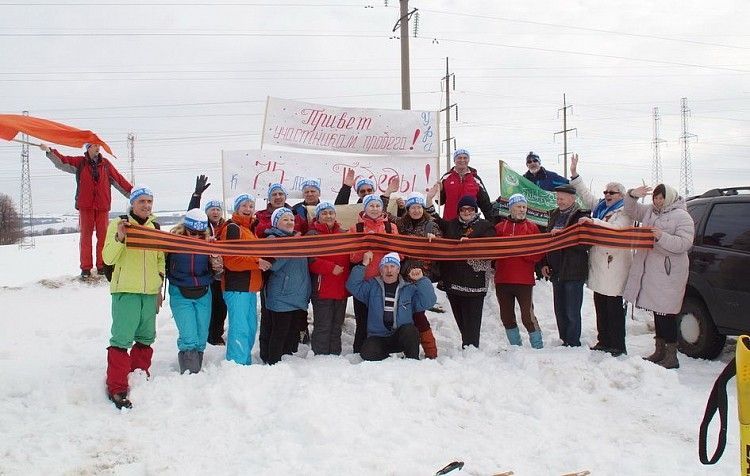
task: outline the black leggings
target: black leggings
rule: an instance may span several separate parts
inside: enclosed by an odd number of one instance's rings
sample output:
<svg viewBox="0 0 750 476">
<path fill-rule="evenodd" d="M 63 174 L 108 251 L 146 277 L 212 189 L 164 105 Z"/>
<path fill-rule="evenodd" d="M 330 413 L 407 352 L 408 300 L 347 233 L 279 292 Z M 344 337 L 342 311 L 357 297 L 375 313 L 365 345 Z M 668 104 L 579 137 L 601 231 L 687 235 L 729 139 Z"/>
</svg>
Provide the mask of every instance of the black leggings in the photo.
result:
<svg viewBox="0 0 750 476">
<path fill-rule="evenodd" d="M 678 316 L 675 314 L 662 314 L 653 312 L 654 316 L 656 337 L 664 339 L 665 343 L 676 343 L 678 335 Z"/>
</svg>

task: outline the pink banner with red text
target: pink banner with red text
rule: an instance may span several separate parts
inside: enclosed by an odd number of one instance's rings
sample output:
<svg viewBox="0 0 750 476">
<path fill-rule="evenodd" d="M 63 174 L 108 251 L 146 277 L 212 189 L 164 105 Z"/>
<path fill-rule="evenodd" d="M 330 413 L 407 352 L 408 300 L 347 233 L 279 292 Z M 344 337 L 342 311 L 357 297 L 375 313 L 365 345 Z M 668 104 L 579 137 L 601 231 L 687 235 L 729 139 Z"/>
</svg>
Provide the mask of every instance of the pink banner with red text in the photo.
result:
<svg viewBox="0 0 750 476">
<path fill-rule="evenodd" d="M 439 155 L 439 128 L 437 111 L 397 110 L 362 108 L 343 108 L 268 97 L 261 148 L 276 146 L 334 151 L 344 153 L 394 156 L 415 155 L 435 157 Z"/>
</svg>

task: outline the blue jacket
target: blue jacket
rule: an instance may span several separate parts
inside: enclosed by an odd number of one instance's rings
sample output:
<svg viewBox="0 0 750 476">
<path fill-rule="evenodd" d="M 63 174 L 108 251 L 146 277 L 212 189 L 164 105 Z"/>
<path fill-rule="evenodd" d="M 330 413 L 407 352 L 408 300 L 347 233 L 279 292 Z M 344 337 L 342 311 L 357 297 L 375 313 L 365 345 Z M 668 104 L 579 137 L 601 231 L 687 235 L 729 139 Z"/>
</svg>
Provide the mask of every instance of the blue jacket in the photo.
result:
<svg viewBox="0 0 750 476">
<path fill-rule="evenodd" d="M 302 309 L 307 310 L 311 294 L 311 281 L 308 266 L 308 258 L 276 258 L 270 269 L 270 274 L 264 288 L 266 307 L 270 310 L 276 312 L 285 312 Z M 267 239 L 282 238 L 292 236 L 274 227 L 266 231 Z"/>
<path fill-rule="evenodd" d="M 554 191 L 554 188 L 558 186 L 568 184 L 568 180 L 554 172 L 544 169 L 544 167 L 540 167 L 539 171 L 533 176 L 529 170 L 523 176 L 542 189 L 548 191 Z"/>
<path fill-rule="evenodd" d="M 360 301 L 367 304 L 368 308 L 367 332 L 368 336 L 386 337 L 392 335 L 398 327 L 408 324 L 413 324 L 413 314 L 424 311 L 432 307 L 436 302 L 436 297 L 433 286 L 429 279 L 424 277 L 414 283 L 404 281 L 399 275 L 399 282 L 396 292 L 396 315 L 394 321 L 394 330 L 387 330 L 383 318 L 384 311 L 385 291 L 382 278 L 378 277 L 364 280 L 365 266 L 357 265 L 352 270 L 347 282 L 346 287 L 353 296 Z"/>
<path fill-rule="evenodd" d="M 211 268 L 208 255 L 203 255 L 180 253 L 169 253 L 167 256 L 167 276 L 171 284 L 180 287 L 188 287 L 205 286 L 210 285 L 213 280 L 213 272 Z"/>
</svg>

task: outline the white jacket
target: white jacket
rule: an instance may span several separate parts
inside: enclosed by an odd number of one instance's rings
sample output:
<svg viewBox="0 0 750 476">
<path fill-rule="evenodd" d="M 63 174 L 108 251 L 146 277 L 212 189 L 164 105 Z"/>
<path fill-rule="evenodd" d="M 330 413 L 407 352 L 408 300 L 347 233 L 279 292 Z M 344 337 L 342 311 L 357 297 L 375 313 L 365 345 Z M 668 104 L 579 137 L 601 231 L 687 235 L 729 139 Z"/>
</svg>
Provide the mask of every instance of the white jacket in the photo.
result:
<svg viewBox="0 0 750 476">
<path fill-rule="evenodd" d="M 587 286 L 594 292 L 608 296 L 622 296 L 633 259 L 633 253 L 630 249 L 611 248 L 600 246 L 593 246 L 589 252 L 589 271 Z M 625 212 L 624 207 L 609 213 L 602 219 L 593 218 L 594 224 L 615 229 L 633 226 L 634 220 Z M 593 211 L 600 199 L 594 196 L 584 183 L 580 175 L 570 182 L 575 188 L 585 207 Z"/>
</svg>

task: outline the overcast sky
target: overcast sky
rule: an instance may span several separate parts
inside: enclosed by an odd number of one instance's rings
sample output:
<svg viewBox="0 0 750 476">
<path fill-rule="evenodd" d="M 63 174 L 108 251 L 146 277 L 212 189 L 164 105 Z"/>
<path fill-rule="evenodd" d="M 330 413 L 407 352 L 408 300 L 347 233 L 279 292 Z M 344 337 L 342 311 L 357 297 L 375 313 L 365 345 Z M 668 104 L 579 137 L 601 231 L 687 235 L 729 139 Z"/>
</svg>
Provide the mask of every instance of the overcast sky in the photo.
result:
<svg viewBox="0 0 750 476">
<path fill-rule="evenodd" d="M 128 177 L 126 134 L 136 133 L 135 183 L 149 185 L 156 191 L 156 209 L 180 209 L 186 205 L 197 174 L 208 173 L 219 197 L 221 150 L 258 149 L 266 96 L 273 96 L 341 106 L 400 109 L 400 47 L 391 30 L 398 16 L 398 1 L 333 0 L 244 2 L 12 2 L 0 0 L 0 112 L 13 114 L 28 109 L 32 115 L 95 131 L 116 150 L 115 165 Z M 459 121 L 451 126 L 458 145 L 472 151 L 471 165 L 477 169 L 496 198 L 499 158 L 523 173 L 525 156 L 531 149 L 539 154 L 545 167 L 562 173 L 562 138 L 552 135 L 563 127 L 559 113 L 564 93 L 573 108 L 567 124 L 578 129 L 569 139 L 569 149 L 580 154 L 579 172 L 598 194 L 611 179 L 632 186 L 651 179 L 653 107 L 660 109 L 664 181 L 678 187 L 681 152 L 680 98 L 687 97 L 692 112 L 688 131 L 698 136 L 690 144 L 695 192 L 730 185 L 750 185 L 750 30 L 750 3 L 746 1 L 577 1 L 570 2 L 410 0 L 409 7 L 419 9 L 417 38 L 411 37 L 412 109 L 437 110 L 445 105 L 440 79 L 445 73 L 445 57 L 449 57 L 457 85 L 450 98 L 459 104 Z M 36 214 L 73 212 L 74 176 L 56 170 L 37 147 L 31 151 L 33 205 Z M 20 192 L 20 146 L 3 142 L 0 146 L 0 191 L 18 200 Z M 124 208 L 124 200 L 116 199 L 112 209 Z M 63 153 L 80 153 L 63 146 Z"/>
</svg>

